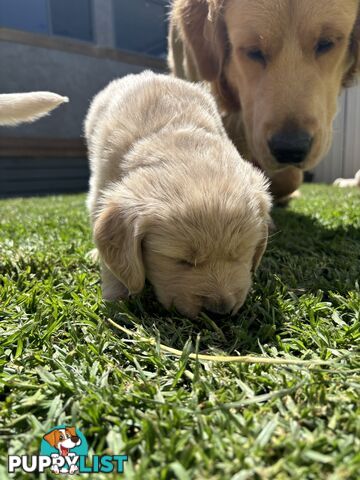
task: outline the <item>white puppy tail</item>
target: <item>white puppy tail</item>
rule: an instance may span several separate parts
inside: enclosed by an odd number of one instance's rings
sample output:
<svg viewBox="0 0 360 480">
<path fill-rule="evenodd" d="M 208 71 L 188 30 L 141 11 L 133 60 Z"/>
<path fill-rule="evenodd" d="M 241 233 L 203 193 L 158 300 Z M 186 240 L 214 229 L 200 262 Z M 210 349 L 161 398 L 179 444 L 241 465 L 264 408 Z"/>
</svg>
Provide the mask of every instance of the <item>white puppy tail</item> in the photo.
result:
<svg viewBox="0 0 360 480">
<path fill-rule="evenodd" d="M 23 122 L 31 122 L 47 114 L 61 104 L 69 101 L 68 97 L 64 97 L 51 92 L 31 92 L 27 93 L 0 94 L 0 125 L 16 125 Z"/>
</svg>

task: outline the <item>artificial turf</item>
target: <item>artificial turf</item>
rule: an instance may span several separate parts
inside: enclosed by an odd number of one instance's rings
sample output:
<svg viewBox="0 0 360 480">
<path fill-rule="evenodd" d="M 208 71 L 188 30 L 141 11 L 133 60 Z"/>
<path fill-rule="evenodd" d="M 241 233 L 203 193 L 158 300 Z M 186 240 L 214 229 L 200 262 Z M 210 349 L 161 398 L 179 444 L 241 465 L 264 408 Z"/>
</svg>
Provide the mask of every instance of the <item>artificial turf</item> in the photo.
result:
<svg viewBox="0 0 360 480">
<path fill-rule="evenodd" d="M 88 478 L 229 480 L 266 479 L 359 479 L 360 472 L 360 191 L 315 185 L 305 185 L 300 198 L 293 201 L 289 208 L 276 208 L 272 214 L 278 230 L 272 236 L 247 302 L 235 318 L 217 319 L 202 315 L 195 322 L 162 310 L 148 286 L 142 297 L 129 302 L 107 305 L 101 301 L 98 269 L 87 253 L 93 247 L 83 195 L 7 200 L 0 201 L 0 459 L 4 465 L 8 454 L 37 455 L 42 435 L 54 426 L 62 424 L 76 425 L 85 435 L 94 454 L 128 454 L 124 475 L 98 474 Z M 329 365 L 315 367 L 219 363 L 191 360 L 188 354 L 192 352 L 263 355 L 276 358 L 328 359 Z M 135 337 L 117 332 L 106 323 L 107 317 L 138 333 Z M 181 358 L 165 354 L 160 349 L 159 343 L 185 350 Z M 0 467 L 0 480 L 7 479 L 6 467 Z"/>
</svg>

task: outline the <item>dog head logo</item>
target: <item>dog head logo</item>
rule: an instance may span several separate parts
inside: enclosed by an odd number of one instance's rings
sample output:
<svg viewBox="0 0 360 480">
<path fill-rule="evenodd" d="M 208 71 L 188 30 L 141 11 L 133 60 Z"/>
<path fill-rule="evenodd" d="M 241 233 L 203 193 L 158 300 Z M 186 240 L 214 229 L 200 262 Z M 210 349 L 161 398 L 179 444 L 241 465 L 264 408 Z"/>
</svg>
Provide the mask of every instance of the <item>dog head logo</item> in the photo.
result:
<svg viewBox="0 0 360 480">
<path fill-rule="evenodd" d="M 88 459 L 88 445 L 85 437 L 80 430 L 72 426 L 60 425 L 47 432 L 43 437 L 41 442 L 39 455 L 8 455 L 8 472 L 15 475 L 17 471 L 28 473 L 43 473 L 49 468 L 53 473 L 71 475 L 75 474 L 124 473 L 124 466 L 128 459 L 128 455 L 93 455 Z"/>
<path fill-rule="evenodd" d="M 67 473 L 72 474 L 77 473 L 79 469 L 76 460 L 79 456 L 86 456 L 88 448 L 86 440 L 79 430 L 74 427 L 58 426 L 49 431 L 43 438 L 40 449 L 40 454 L 43 455 L 51 456 L 53 460 L 57 460 L 50 469 L 55 473 Z"/>
<path fill-rule="evenodd" d="M 75 427 L 67 427 L 53 430 L 46 434 L 43 438 L 48 442 L 50 446 L 57 449 L 59 454 L 66 457 L 71 449 L 81 444 L 81 439 L 77 436 Z"/>
</svg>

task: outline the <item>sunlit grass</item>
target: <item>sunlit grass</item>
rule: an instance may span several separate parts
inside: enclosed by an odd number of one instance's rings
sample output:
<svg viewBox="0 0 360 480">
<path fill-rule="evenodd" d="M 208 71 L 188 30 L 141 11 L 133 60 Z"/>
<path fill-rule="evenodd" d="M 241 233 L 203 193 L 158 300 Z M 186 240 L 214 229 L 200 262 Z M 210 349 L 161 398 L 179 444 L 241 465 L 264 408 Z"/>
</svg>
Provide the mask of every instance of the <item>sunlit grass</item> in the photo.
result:
<svg viewBox="0 0 360 480">
<path fill-rule="evenodd" d="M 237 317 L 220 320 L 203 316 L 193 321 L 163 310 L 148 286 L 142 296 L 128 303 L 106 306 L 101 300 L 98 269 L 86 254 L 93 247 L 83 195 L 0 201 L 0 383 L 0 457 L 5 463 L 7 454 L 37 454 L 43 433 L 61 423 L 75 424 L 86 435 L 93 452 L 130 455 L 123 479 L 210 479 L 214 480 L 279 479 L 358 479 L 360 469 L 360 194 L 359 190 L 342 190 L 332 187 L 305 185 L 302 196 L 285 209 L 276 209 L 273 216 L 278 230 L 272 237 L 247 302 Z M 319 367 L 245 365 L 199 362 L 189 359 L 189 352 L 201 352 L 329 360 L 331 366 Z M 105 318 L 110 318 L 138 333 L 136 339 L 109 329 Z M 160 353 L 159 342 L 185 351 L 180 359 Z M 0 468 L 0 479 L 7 479 L 6 469 Z M 148 338 L 156 338 L 158 343 L 150 344 Z M 99 479 L 112 477 L 97 475 Z"/>
</svg>

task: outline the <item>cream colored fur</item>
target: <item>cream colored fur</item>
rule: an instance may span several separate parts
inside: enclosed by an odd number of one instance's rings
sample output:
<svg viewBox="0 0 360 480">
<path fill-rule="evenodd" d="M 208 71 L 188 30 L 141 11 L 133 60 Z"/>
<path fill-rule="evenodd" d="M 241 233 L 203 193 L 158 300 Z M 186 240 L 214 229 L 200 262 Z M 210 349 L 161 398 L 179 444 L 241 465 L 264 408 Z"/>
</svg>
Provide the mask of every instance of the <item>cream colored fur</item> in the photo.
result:
<svg viewBox="0 0 360 480">
<path fill-rule="evenodd" d="M 61 104 L 69 101 L 67 97 L 64 97 L 51 92 L 30 92 L 24 93 L 0 94 L 0 125 L 16 125 L 20 123 L 34 121 L 44 116 Z"/>
<path fill-rule="evenodd" d="M 349 179 L 339 178 L 334 181 L 334 185 L 338 186 L 342 188 L 351 187 L 360 187 L 360 169 L 355 175 L 353 179 Z"/>
<path fill-rule="evenodd" d="M 226 134 L 213 97 L 199 85 L 147 71 L 139 75 L 131 75 L 112 82 L 94 98 L 85 121 L 85 131 L 89 152 L 91 175 L 88 203 L 93 225 L 94 239 L 100 254 L 104 298 L 113 300 L 142 291 L 146 277 L 153 286 L 160 302 L 168 309 L 175 307 L 184 314 L 194 318 L 204 307 L 215 312 L 235 314 L 244 302 L 250 288 L 252 273 L 258 265 L 266 246 L 271 201 L 264 174 L 241 158 Z"/>
</svg>

